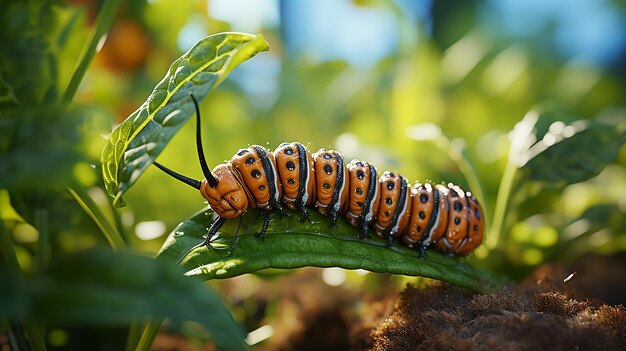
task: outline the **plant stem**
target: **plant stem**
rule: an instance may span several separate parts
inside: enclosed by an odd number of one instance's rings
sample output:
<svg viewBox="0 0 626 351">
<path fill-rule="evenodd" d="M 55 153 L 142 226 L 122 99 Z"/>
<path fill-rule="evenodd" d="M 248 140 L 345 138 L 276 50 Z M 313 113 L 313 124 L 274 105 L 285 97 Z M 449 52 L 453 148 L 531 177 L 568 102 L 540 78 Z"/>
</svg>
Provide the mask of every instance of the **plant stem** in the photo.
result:
<svg viewBox="0 0 626 351">
<path fill-rule="evenodd" d="M 36 350 L 45 351 L 46 349 L 45 343 L 43 338 L 36 323 L 31 320 L 25 321 L 25 332 L 28 337 L 32 350 Z"/>
<path fill-rule="evenodd" d="M 122 219 L 119 212 L 115 206 L 113 204 L 113 199 L 109 196 L 107 196 L 107 198 L 109 206 L 110 211 L 112 212 L 115 225 L 122 238 L 125 243 L 130 243 L 130 238 L 128 233 L 125 229 Z M 101 187 L 104 189 L 104 186 Z"/>
<path fill-rule="evenodd" d="M 514 183 L 518 168 L 514 162 L 509 161 L 503 173 L 499 187 L 495 205 L 494 214 L 492 225 L 485 242 L 486 246 L 490 249 L 494 249 L 498 246 L 500 234 L 504 229 L 504 223 L 507 212 Z"/>
<path fill-rule="evenodd" d="M 106 217 L 98 205 L 93 200 L 82 185 L 75 180 L 74 179 L 68 189 L 71 194 L 87 214 L 96 224 L 100 229 L 113 249 L 118 250 L 126 247 L 127 246 L 121 235 L 116 228 Z"/>
<path fill-rule="evenodd" d="M 15 275 L 18 279 L 23 280 L 17 257 L 15 254 L 13 243 L 10 238 L 10 234 L 3 221 L 0 220 L 0 253 L 2 256 L 10 273 Z M 25 334 L 26 334 L 32 350 L 39 351 L 45 351 L 46 349 L 44 340 L 35 322 L 31 320 L 26 320 L 24 323 Z"/>
<path fill-rule="evenodd" d="M 5 321 L 4 326 L 6 334 L 8 338 L 8 342 L 12 349 L 17 351 L 24 350 L 30 350 L 29 345 L 26 339 L 25 334 L 23 328 L 20 324 L 14 323 L 10 323 L 7 321 Z"/>
<path fill-rule="evenodd" d="M 99 12 L 91 31 L 87 45 L 83 48 L 78 65 L 63 95 L 63 102 L 68 103 L 72 100 L 85 74 L 94 55 L 95 55 L 98 44 L 103 36 L 109 28 L 113 19 L 116 10 L 120 0 L 108 0 L 103 2 L 103 4 Z"/>
<path fill-rule="evenodd" d="M 151 350 L 152 344 L 164 319 L 162 318 L 154 318 L 149 321 L 144 328 L 143 332 L 135 350 L 138 351 L 147 351 Z"/>
<path fill-rule="evenodd" d="M 498 248 L 501 234 L 505 229 L 504 227 L 511 196 L 515 182 L 517 172 L 521 164 L 521 159 L 528 151 L 533 141 L 532 135 L 534 134 L 535 127 L 540 114 L 536 111 L 532 110 L 525 115 L 521 121 L 517 123 L 512 132 L 511 139 L 511 144 L 508 157 L 508 161 L 502 176 L 498 191 L 491 230 L 489 232 L 485 244 L 490 249 Z"/>
<path fill-rule="evenodd" d="M 135 350 L 139 342 L 142 335 L 142 324 L 140 320 L 136 320 L 131 323 L 128 332 L 128 337 L 125 350 L 127 351 L 131 351 Z"/>
</svg>

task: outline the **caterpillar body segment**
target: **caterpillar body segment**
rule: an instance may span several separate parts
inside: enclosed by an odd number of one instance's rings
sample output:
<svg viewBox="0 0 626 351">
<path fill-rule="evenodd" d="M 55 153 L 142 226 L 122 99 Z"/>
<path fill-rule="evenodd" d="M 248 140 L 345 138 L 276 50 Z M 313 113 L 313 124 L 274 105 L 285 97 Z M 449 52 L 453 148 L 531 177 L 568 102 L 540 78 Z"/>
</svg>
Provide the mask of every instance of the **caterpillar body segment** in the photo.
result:
<svg viewBox="0 0 626 351">
<path fill-rule="evenodd" d="M 374 220 L 379 210 L 380 200 L 380 196 L 377 172 L 376 168 L 371 164 L 365 161 L 353 160 L 347 166 L 349 174 L 349 204 L 345 217 L 352 225 L 360 229 L 360 233 L 359 237 L 362 239 L 368 236 L 368 230 L 369 226 Z"/>
<path fill-rule="evenodd" d="M 315 167 L 315 176 L 317 187 L 317 200 L 315 204 L 316 209 L 323 215 L 331 217 L 331 226 L 335 226 L 339 214 L 343 213 L 348 201 L 349 193 L 349 186 L 348 171 L 342 155 L 338 152 L 334 150 L 321 149 L 313 155 Z"/>
<path fill-rule="evenodd" d="M 449 192 L 447 198 L 449 205 L 450 203 L 448 226 L 444 236 L 434 245 L 439 250 L 450 254 L 462 256 L 466 255 L 476 247 L 482 243 L 485 224 L 481 208 L 477 200 L 469 192 L 465 192 L 457 186 L 452 184 L 448 184 Z"/>
<path fill-rule="evenodd" d="M 408 225 L 409 219 L 411 212 L 410 189 L 405 178 L 399 174 L 387 171 L 379 178 L 379 187 L 381 196 L 379 210 L 374 227 L 375 233 L 380 237 L 388 240 L 390 246 L 394 238 L 403 235 Z"/>
<path fill-rule="evenodd" d="M 311 206 L 315 203 L 316 195 L 316 182 L 314 170 L 314 162 L 313 157 L 309 151 L 300 143 L 295 142 L 291 143 L 283 143 L 274 151 L 274 155 L 283 190 L 283 195 L 281 201 L 284 204 L 291 210 L 298 211 L 302 213 L 301 221 L 305 221 L 308 217 L 307 206 Z"/>
<path fill-rule="evenodd" d="M 253 145 L 245 149 L 241 149 L 231 158 L 230 163 L 237 172 L 252 195 L 256 206 L 264 210 L 279 209 L 283 209 L 279 204 L 282 194 L 282 185 L 279 180 L 275 159 L 272 152 L 268 152 L 262 147 L 257 145 Z"/>
<path fill-rule="evenodd" d="M 419 249 L 422 253 L 426 247 L 437 242 L 444 234 L 447 228 L 449 208 L 448 202 L 444 198 L 444 192 L 439 188 L 446 188 L 442 185 L 423 184 L 417 183 L 411 189 L 412 214 L 410 217 L 408 231 L 403 237 L 404 242 L 408 247 Z"/>
</svg>

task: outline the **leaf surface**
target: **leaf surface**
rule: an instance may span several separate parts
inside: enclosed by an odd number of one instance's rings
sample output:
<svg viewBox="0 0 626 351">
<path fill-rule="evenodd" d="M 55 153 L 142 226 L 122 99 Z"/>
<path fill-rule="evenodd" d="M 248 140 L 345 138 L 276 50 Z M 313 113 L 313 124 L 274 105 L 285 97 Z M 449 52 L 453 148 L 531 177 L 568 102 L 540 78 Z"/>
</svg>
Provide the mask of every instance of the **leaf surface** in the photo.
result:
<svg viewBox="0 0 626 351">
<path fill-rule="evenodd" d="M 197 280 L 183 275 L 179 267 L 134 254 L 100 249 L 74 254 L 54 262 L 48 271 L 29 280 L 24 285 L 14 284 L 8 292 L 0 293 L 0 297 L 21 296 L 11 304 L 0 304 L 0 316 L 12 320 L 26 318 L 44 322 L 70 326 L 118 326 L 149 318 L 168 318 L 176 325 L 186 321 L 195 322 L 202 326 L 222 350 L 245 350 L 244 332 L 215 292 Z"/>
<path fill-rule="evenodd" d="M 145 102 L 113 131 L 103 150 L 101 159 L 106 190 L 115 200 L 116 206 L 124 206 L 122 196 L 156 158 L 175 134 L 195 111 L 190 94 L 200 101 L 232 71 L 236 66 L 260 52 L 270 48 L 263 37 L 237 33 L 220 33 L 202 39 L 185 54 L 173 62 L 164 78 L 159 82 Z"/>
<path fill-rule="evenodd" d="M 560 187 L 585 181 L 597 175 L 610 163 L 616 160 L 620 149 L 626 141 L 626 135 L 623 124 L 613 123 L 603 123 L 593 120 L 581 120 L 568 123 L 559 120 L 552 123 L 542 139 L 530 147 L 528 151 L 528 160 L 523 166 L 530 179 L 541 182 L 546 185 L 553 187 Z"/>
<path fill-rule="evenodd" d="M 287 217 L 281 219 L 273 212 L 268 230 L 263 240 L 253 234 L 261 228 L 262 216 L 256 211 L 252 211 L 245 215 L 233 247 L 233 237 L 239 224 L 237 219 L 227 221 L 221 230 L 219 238 L 212 244 L 213 248 L 203 247 L 188 251 L 201 242 L 211 222 L 212 213 L 209 209 L 199 212 L 179 225 L 169 236 L 157 257 L 173 262 L 179 262 L 189 276 L 197 276 L 203 279 L 222 279 L 269 268 L 286 269 L 308 266 L 325 267 L 339 267 L 347 269 L 364 269 L 369 271 L 414 276 L 422 276 L 440 280 L 476 291 L 487 291 L 502 283 L 501 278 L 467 265 L 462 258 L 449 257 L 434 250 L 427 250 L 425 257 L 420 260 L 419 252 L 397 243 L 388 248 L 386 241 L 376 237 L 363 240 L 358 240 L 358 232 L 345 221 L 340 219 L 336 228 L 328 228 L 329 220 L 316 212 L 309 211 L 310 222 L 301 223 L 298 214 L 292 213 Z"/>
</svg>

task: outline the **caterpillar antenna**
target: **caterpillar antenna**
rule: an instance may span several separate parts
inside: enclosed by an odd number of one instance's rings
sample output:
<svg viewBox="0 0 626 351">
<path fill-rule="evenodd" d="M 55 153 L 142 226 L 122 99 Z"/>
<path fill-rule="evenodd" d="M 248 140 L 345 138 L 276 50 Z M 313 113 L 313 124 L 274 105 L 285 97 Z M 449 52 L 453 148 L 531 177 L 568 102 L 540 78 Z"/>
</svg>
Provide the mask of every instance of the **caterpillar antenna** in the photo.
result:
<svg viewBox="0 0 626 351">
<path fill-rule="evenodd" d="M 201 182 L 197 180 L 187 177 L 176 172 L 171 170 L 155 161 L 153 164 L 166 173 L 174 178 L 178 180 L 199 190 L 201 186 Z"/>
<path fill-rule="evenodd" d="M 218 184 L 218 180 L 213 176 L 207 164 L 204 153 L 202 145 L 201 130 L 201 122 L 199 105 L 196 99 L 193 94 L 189 94 L 192 99 L 196 110 L 196 118 L 197 122 L 196 129 L 196 137 L 197 151 L 200 164 L 203 173 L 209 184 L 211 188 L 215 188 Z"/>
</svg>

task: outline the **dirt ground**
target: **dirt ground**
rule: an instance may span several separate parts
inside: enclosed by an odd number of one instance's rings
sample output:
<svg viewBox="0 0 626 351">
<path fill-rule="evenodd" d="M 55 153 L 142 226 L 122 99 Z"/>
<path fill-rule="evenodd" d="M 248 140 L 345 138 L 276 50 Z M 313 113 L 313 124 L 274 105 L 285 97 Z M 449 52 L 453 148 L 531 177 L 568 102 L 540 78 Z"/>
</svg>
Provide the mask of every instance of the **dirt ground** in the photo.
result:
<svg viewBox="0 0 626 351">
<path fill-rule="evenodd" d="M 609 257 L 587 256 L 566 267 L 555 264 L 541 266 L 523 282 L 488 294 L 480 295 L 442 283 L 435 283 L 425 288 L 409 285 L 400 293 L 389 291 L 374 296 L 364 295 L 339 287 L 330 287 L 322 282 L 316 271 L 290 275 L 279 287 L 280 303 L 264 322 L 273 326 L 274 333 L 269 340 L 253 348 L 259 350 L 473 350 L 626 350 L 626 280 L 623 275 L 626 270 L 626 254 Z M 163 333 L 156 338 L 154 350 L 179 350 L 190 349 L 180 337 Z M 209 345 L 195 345 L 205 350 L 212 349 Z M 569 280 L 564 281 L 571 273 L 575 273 Z"/>
</svg>

